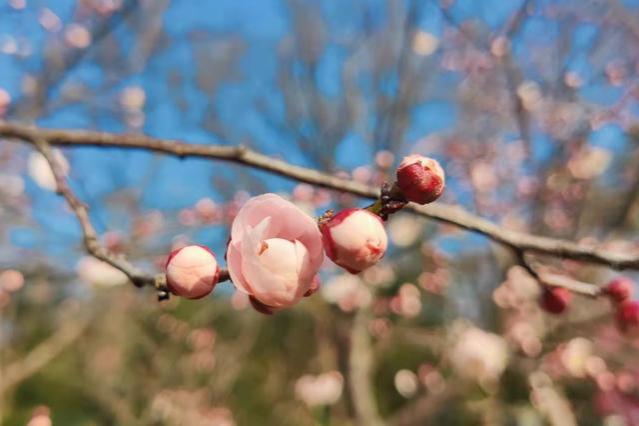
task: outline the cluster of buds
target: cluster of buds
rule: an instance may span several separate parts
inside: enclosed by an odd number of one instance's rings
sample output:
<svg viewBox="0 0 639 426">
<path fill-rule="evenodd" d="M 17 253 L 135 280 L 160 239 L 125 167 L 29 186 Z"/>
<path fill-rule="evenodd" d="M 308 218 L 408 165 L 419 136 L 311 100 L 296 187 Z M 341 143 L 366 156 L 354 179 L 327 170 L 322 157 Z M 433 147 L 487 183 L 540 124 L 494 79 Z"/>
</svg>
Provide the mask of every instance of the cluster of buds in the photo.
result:
<svg viewBox="0 0 639 426">
<path fill-rule="evenodd" d="M 351 273 L 356 274 L 376 264 L 384 255 L 387 249 L 388 239 L 383 223 L 389 215 L 399 210 L 408 202 L 423 204 L 435 201 L 443 193 L 445 182 L 444 171 L 436 160 L 418 155 L 411 155 L 404 158 L 396 172 L 397 181 L 392 185 L 384 184 L 379 201 L 365 209 L 348 209 L 335 214 L 329 211 L 318 222 L 322 233 L 324 246 L 327 256 L 335 263 Z"/>
<path fill-rule="evenodd" d="M 611 301 L 615 307 L 616 311 L 616 321 L 619 328 L 622 332 L 636 334 L 639 332 L 639 301 L 632 300 L 634 284 L 634 281 L 624 276 L 618 276 L 609 282 L 605 287 L 603 292 Z"/>
<path fill-rule="evenodd" d="M 352 274 L 357 274 L 377 263 L 386 253 L 388 241 L 384 223 L 389 214 L 396 212 L 409 202 L 425 204 L 436 200 L 443 192 L 445 179 L 443 170 L 436 160 L 412 154 L 403 160 L 397 170 L 397 180 L 393 185 L 385 184 L 380 199 L 369 208 L 350 208 L 334 214 L 331 210 L 316 221 L 292 203 L 275 194 L 264 194 L 250 199 L 238 212 L 233 222 L 226 255 L 229 276 L 236 288 L 247 295 L 253 307 L 260 312 L 270 314 L 294 304 L 315 292 L 319 288 L 317 274 L 326 254 L 332 261 Z M 221 273 L 216 257 L 206 246 L 192 245 L 174 251 L 169 256 L 165 266 L 167 288 L 172 294 L 191 299 L 197 299 L 208 295 L 218 283 Z"/>
</svg>

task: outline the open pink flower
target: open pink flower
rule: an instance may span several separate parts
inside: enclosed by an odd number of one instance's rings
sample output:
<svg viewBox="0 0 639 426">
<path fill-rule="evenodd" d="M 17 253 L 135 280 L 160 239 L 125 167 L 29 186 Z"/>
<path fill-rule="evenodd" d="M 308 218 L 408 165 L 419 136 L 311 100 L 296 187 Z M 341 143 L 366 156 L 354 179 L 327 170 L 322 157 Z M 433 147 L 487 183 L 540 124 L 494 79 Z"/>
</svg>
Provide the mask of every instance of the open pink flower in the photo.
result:
<svg viewBox="0 0 639 426">
<path fill-rule="evenodd" d="M 306 295 L 311 294 L 317 287 L 316 275 L 323 261 L 323 252 L 321 235 L 315 220 L 294 205 L 275 194 L 267 193 L 250 199 L 239 211 L 232 225 L 231 236 L 227 251 L 227 263 L 230 276 L 235 286 L 241 291 L 249 295 L 252 304 L 259 312 L 270 313 L 293 305 Z"/>
</svg>

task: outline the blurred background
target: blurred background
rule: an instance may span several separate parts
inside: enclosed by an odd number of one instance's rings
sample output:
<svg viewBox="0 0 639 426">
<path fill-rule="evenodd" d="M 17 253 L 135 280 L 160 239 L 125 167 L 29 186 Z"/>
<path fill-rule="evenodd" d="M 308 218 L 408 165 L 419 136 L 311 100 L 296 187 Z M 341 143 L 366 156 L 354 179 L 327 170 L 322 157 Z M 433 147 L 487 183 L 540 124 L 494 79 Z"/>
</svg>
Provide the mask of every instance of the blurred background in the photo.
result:
<svg viewBox="0 0 639 426">
<path fill-rule="evenodd" d="M 639 146 L 638 142 L 639 0 L 76 0 L 0 0 L 0 117 L 45 127 L 140 133 L 199 144 L 246 145 L 276 158 L 374 185 L 390 180 L 401 157 L 414 152 L 438 158 L 447 172 L 447 189 L 442 199 L 509 228 L 632 252 L 639 252 Z M 206 299 L 159 302 L 153 290 L 133 288 L 121 273 L 85 255 L 77 219 L 53 189 L 52 175 L 43 158 L 27 145 L 0 139 L 0 422 L 4 425 L 476 425 L 639 425 L 639 366 L 637 342 L 616 331 L 609 302 L 575 297 L 568 313 L 559 317 L 546 314 L 537 305 L 539 289 L 507 251 L 482 237 L 407 214 L 394 215 L 387 225 L 392 247 L 382 263 L 355 277 L 326 262 L 319 293 L 272 317 L 257 314 L 227 281 Z M 364 200 L 220 162 L 172 158 L 147 152 L 64 147 L 57 155 L 68 170 L 71 187 L 91 208 L 91 217 L 105 245 L 150 272 L 159 272 L 170 249 L 188 243 L 207 244 L 221 257 L 233 217 L 246 198 L 264 192 L 280 192 L 315 216 L 330 208 L 366 205 Z M 615 276 L 611 270 L 549 258 L 539 261 L 597 285 Z"/>
</svg>

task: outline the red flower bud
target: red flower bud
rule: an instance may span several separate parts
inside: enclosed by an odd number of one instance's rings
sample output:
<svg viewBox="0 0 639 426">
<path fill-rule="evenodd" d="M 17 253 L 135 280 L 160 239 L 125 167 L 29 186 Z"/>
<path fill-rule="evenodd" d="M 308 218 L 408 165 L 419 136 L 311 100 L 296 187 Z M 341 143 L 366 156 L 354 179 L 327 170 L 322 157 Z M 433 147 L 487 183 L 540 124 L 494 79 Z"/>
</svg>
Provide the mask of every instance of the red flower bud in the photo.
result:
<svg viewBox="0 0 639 426">
<path fill-rule="evenodd" d="M 614 279 L 608 283 L 604 289 L 604 293 L 610 297 L 612 301 L 617 303 L 621 303 L 631 298 L 633 290 L 634 282 L 630 279 L 623 276 L 619 276 Z"/>
<path fill-rule="evenodd" d="M 219 280 L 220 270 L 214 254 L 206 246 L 190 245 L 173 251 L 169 256 L 165 265 L 167 286 L 172 293 L 185 298 L 196 299 L 206 296 L 211 292 Z"/>
<path fill-rule="evenodd" d="M 623 302 L 617 307 L 616 318 L 617 324 L 621 331 L 625 333 L 633 332 L 633 334 L 639 331 L 639 302 L 627 300 Z"/>
<path fill-rule="evenodd" d="M 572 295 L 570 291 L 562 287 L 544 287 L 541 297 L 540 302 L 541 307 L 546 311 L 553 314 L 561 314 L 566 310 L 572 298 Z"/>
<path fill-rule="evenodd" d="M 397 185 L 407 200 L 420 204 L 424 204 L 432 202 L 439 198 L 443 191 L 445 186 L 445 175 L 443 170 L 437 161 L 431 158 L 418 155 L 409 155 L 403 159 L 396 172 L 397 180 Z"/>
<path fill-rule="evenodd" d="M 368 210 L 355 208 L 342 211 L 328 220 L 320 223 L 320 228 L 323 238 L 323 242 L 326 253 L 331 260 L 353 274 L 358 273 L 378 262 L 384 256 L 387 246 L 387 236 L 381 218 Z"/>
</svg>

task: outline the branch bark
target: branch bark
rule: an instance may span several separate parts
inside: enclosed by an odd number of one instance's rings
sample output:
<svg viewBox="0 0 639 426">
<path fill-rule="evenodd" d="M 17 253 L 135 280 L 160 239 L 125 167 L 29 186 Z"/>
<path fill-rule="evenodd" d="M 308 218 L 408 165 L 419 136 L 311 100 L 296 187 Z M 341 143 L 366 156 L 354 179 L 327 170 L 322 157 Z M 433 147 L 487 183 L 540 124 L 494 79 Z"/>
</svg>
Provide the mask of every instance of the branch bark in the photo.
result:
<svg viewBox="0 0 639 426">
<path fill-rule="evenodd" d="M 259 153 L 242 146 L 231 146 L 190 144 L 176 140 L 161 139 L 138 135 L 75 130 L 42 129 L 9 122 L 0 122 L 0 137 L 11 138 L 34 144 L 40 140 L 52 145 L 73 147 L 84 146 L 146 150 L 176 156 L 181 158 L 194 157 L 222 160 L 265 171 L 320 187 L 331 189 L 369 199 L 377 199 L 380 190 L 374 187 L 295 165 Z M 615 269 L 639 269 L 639 256 L 626 253 L 611 252 L 600 248 L 581 245 L 570 241 L 534 235 L 507 229 L 487 220 L 472 214 L 457 206 L 440 203 L 435 203 L 425 206 L 410 205 L 405 208 L 416 214 L 483 235 L 494 241 L 517 251 L 540 254 L 603 265 Z"/>
</svg>

